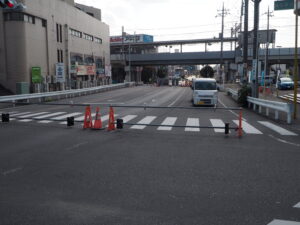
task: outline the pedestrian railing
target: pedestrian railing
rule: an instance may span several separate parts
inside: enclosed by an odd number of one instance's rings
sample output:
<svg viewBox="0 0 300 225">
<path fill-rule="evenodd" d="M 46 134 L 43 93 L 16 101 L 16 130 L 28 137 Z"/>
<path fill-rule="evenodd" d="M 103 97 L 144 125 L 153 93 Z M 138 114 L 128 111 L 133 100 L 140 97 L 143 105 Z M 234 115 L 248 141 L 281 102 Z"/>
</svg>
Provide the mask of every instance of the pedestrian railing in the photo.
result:
<svg viewBox="0 0 300 225">
<path fill-rule="evenodd" d="M 266 110 L 266 116 L 269 116 L 269 110 L 271 109 L 275 110 L 275 119 L 278 120 L 279 118 L 279 111 L 283 112 L 287 114 L 287 123 L 290 124 L 292 120 L 293 106 L 292 104 L 288 103 L 279 102 L 275 101 L 272 101 L 261 99 L 251 97 L 247 97 L 248 105 L 249 109 L 250 108 L 252 103 L 253 107 L 253 110 L 257 110 L 256 109 L 258 105 L 259 113 L 262 113 L 262 108 L 265 108 Z"/>
<path fill-rule="evenodd" d="M 28 102 L 33 99 L 38 99 L 39 102 L 42 102 L 44 100 L 48 100 L 52 98 L 58 98 L 56 99 L 66 98 L 70 97 L 71 98 L 84 95 L 92 94 L 100 92 L 107 91 L 120 88 L 133 86 L 136 84 L 133 82 L 126 82 L 128 83 L 116 84 L 108 85 L 89 88 L 81 89 L 73 89 L 69 90 L 52 92 L 38 93 L 29 94 L 15 95 L 4 96 L 0 97 L 0 103 L 15 103 L 18 101 L 26 100 Z"/>
</svg>

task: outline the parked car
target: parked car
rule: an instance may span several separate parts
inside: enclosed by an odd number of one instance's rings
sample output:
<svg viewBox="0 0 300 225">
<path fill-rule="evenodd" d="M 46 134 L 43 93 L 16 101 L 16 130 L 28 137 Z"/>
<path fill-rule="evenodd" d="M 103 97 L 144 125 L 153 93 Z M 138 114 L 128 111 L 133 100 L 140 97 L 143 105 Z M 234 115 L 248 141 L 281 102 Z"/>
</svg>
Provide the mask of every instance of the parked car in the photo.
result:
<svg viewBox="0 0 300 225">
<path fill-rule="evenodd" d="M 276 88 L 280 90 L 287 89 L 294 89 L 294 82 L 291 78 L 287 77 L 283 77 L 278 79 L 276 84 Z"/>
</svg>

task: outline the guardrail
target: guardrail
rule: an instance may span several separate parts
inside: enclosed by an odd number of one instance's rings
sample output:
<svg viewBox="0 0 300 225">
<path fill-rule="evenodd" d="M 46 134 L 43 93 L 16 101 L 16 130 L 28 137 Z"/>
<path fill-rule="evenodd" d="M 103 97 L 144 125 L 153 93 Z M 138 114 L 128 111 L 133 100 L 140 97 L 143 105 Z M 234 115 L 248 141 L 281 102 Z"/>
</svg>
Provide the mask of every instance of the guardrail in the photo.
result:
<svg viewBox="0 0 300 225">
<path fill-rule="evenodd" d="M 101 86 L 89 88 L 81 89 L 76 89 L 61 91 L 54 92 L 36 93 L 30 94 L 14 95 L 4 96 L 0 97 L 0 103 L 3 102 L 7 103 L 9 102 L 14 103 L 17 101 L 26 100 L 29 102 L 30 99 L 38 99 L 41 103 L 43 98 L 48 98 L 57 97 L 58 99 L 71 97 L 72 98 L 78 96 L 92 94 L 100 92 L 107 91 L 120 88 L 133 86 L 136 84 L 133 82 L 128 82 L 126 83 L 116 84 Z"/>
<path fill-rule="evenodd" d="M 251 97 L 247 97 L 248 105 L 250 109 L 251 105 L 252 102 L 253 106 L 253 109 L 256 110 L 256 106 L 259 106 L 259 113 L 262 113 L 262 107 L 266 108 L 266 116 L 269 116 L 269 109 L 274 109 L 275 111 L 275 119 L 278 120 L 279 118 L 279 111 L 287 113 L 287 123 L 290 124 L 292 120 L 293 106 L 293 105 L 289 103 L 285 103 L 274 101 L 265 100 Z"/>
<path fill-rule="evenodd" d="M 238 101 L 238 91 L 234 90 L 230 88 L 227 88 L 227 94 L 231 96 L 235 101 Z"/>
</svg>

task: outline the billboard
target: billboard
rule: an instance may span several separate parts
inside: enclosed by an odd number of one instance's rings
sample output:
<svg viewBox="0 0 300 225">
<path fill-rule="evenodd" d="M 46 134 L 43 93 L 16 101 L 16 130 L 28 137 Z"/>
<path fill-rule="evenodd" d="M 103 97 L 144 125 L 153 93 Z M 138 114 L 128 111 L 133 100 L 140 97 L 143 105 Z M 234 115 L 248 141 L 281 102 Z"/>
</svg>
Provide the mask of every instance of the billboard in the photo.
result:
<svg viewBox="0 0 300 225">
<path fill-rule="evenodd" d="M 149 35 L 142 34 L 138 34 L 136 35 L 125 35 L 124 38 L 124 43 L 149 43 L 153 42 L 153 36 Z M 123 37 L 121 36 L 111 36 L 110 38 L 110 42 L 113 43 L 122 43 L 123 39 Z"/>
<path fill-rule="evenodd" d="M 31 73 L 32 77 L 32 83 L 41 83 L 42 81 L 41 71 L 41 67 L 32 67 Z"/>
</svg>

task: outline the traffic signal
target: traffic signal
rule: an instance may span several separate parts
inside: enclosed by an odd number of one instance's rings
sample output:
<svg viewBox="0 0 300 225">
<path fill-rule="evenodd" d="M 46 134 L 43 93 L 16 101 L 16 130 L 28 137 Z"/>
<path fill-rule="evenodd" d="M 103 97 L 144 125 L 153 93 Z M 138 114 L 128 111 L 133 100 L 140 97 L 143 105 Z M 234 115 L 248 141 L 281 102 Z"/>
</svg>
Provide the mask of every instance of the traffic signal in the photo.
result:
<svg viewBox="0 0 300 225">
<path fill-rule="evenodd" d="M 15 7 L 16 5 L 15 1 L 13 0 L 0 0 L 0 7 L 3 8 L 10 8 L 11 9 Z"/>
</svg>

